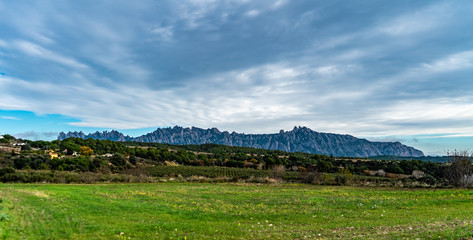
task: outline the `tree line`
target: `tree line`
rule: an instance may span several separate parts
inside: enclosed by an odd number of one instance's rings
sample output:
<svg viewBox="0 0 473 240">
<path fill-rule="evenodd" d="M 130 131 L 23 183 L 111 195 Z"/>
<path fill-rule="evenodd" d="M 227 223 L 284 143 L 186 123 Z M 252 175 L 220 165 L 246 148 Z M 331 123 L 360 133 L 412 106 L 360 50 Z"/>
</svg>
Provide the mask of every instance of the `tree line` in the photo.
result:
<svg viewBox="0 0 473 240">
<path fill-rule="evenodd" d="M 317 154 L 301 153 L 292 153 L 275 150 L 258 149 L 246 147 L 238 147 L 213 144 L 191 145 L 175 145 L 155 143 L 129 142 L 116 142 L 108 140 L 83 139 L 79 138 L 69 138 L 64 140 L 40 141 L 20 140 L 24 143 L 21 153 L 5 152 L 0 153 L 0 167 L 11 167 L 15 169 L 27 169 L 89 172 L 119 172 L 129 169 L 143 166 L 162 165 L 167 162 L 181 165 L 196 166 L 212 166 L 246 168 L 265 170 L 271 169 L 276 166 L 283 166 L 289 171 L 335 173 L 343 171 L 359 175 L 365 174 L 370 171 L 384 170 L 386 172 L 399 175 L 411 175 L 415 170 L 424 172 L 424 178 L 428 178 L 432 182 L 444 179 L 453 179 L 451 168 L 460 165 L 418 160 L 380 160 L 341 158 Z M 453 181 L 459 186 L 459 182 L 471 182 L 465 174 L 471 174 L 467 172 Z M 53 151 L 59 153 L 59 157 L 52 157 L 48 154 Z M 471 165 L 464 161 L 460 167 L 464 168 Z M 466 158 L 469 162 L 472 158 Z M 8 140 L 12 140 L 9 136 Z"/>
</svg>

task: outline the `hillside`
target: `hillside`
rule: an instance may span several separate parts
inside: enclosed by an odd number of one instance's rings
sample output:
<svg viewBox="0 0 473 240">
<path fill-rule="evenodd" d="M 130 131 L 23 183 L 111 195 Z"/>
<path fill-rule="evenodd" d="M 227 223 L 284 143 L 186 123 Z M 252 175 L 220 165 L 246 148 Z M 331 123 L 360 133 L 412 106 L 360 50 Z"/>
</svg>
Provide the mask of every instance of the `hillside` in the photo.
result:
<svg viewBox="0 0 473 240">
<path fill-rule="evenodd" d="M 176 126 L 172 128 L 160 128 L 150 133 L 137 137 L 132 137 L 126 136 L 119 132 L 114 130 L 110 132 L 106 131 L 87 134 L 80 132 L 59 133 L 58 140 L 62 140 L 70 137 L 99 139 L 100 140 L 125 141 L 150 142 L 176 144 L 180 145 L 213 143 L 234 146 L 258 148 L 291 152 L 302 152 L 338 156 L 361 157 L 366 157 L 384 155 L 412 157 L 424 156 L 423 152 L 412 147 L 406 146 L 398 142 L 372 142 L 365 139 L 361 139 L 348 135 L 316 132 L 306 127 L 296 127 L 291 131 L 282 131 L 272 134 L 243 134 L 234 132 L 220 131 L 216 128 L 204 129 L 194 127 L 190 128 L 185 128 Z"/>
</svg>

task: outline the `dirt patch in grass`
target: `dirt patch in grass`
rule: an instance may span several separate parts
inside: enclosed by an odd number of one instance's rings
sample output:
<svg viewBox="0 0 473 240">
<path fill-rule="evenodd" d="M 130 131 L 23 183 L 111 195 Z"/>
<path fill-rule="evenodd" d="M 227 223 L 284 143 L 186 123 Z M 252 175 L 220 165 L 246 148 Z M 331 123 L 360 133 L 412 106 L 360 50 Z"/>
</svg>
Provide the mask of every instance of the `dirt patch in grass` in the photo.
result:
<svg viewBox="0 0 473 240">
<path fill-rule="evenodd" d="M 416 233 L 430 233 L 431 235 L 426 237 L 430 239 L 434 238 L 441 239 L 441 236 L 435 236 L 435 233 L 440 232 L 444 232 L 449 231 L 453 232 L 462 228 L 466 230 L 473 230 L 473 220 L 468 221 L 454 220 L 452 221 L 440 221 L 422 224 L 423 225 L 413 225 L 391 226 L 384 226 L 364 228 L 349 227 L 332 229 L 328 235 L 332 238 L 345 239 L 348 237 L 355 239 L 382 239 L 389 238 L 389 236 L 404 236 L 402 235 L 411 236 L 416 235 Z M 471 238 L 463 238 L 466 239 L 473 239 L 473 235 Z"/>
<path fill-rule="evenodd" d="M 36 196 L 37 197 L 49 199 L 49 195 L 42 191 L 36 190 L 20 189 L 15 189 L 15 191 L 24 193 Z"/>
</svg>

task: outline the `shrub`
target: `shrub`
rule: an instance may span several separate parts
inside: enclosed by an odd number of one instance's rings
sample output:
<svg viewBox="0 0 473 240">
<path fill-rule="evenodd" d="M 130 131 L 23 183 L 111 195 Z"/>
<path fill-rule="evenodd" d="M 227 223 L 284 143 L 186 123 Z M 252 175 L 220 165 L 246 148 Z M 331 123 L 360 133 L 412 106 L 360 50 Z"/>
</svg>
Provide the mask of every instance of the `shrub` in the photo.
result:
<svg viewBox="0 0 473 240">
<path fill-rule="evenodd" d="M 310 172 L 300 172 L 300 180 L 304 183 L 308 183 L 315 184 L 320 182 L 321 175 L 322 174 L 316 171 L 312 171 Z"/>
<path fill-rule="evenodd" d="M 134 165 L 138 164 L 137 163 L 137 160 L 135 155 L 131 155 L 129 158 L 129 162 Z"/>
<path fill-rule="evenodd" d="M 427 174 L 423 177 L 418 179 L 420 181 L 426 183 L 430 185 L 435 185 L 437 183 L 437 179 L 432 176 L 433 175 Z"/>
<path fill-rule="evenodd" d="M 122 154 L 116 153 L 118 154 L 113 155 L 110 159 L 109 161 L 116 166 L 125 166 L 127 163 L 125 158 Z"/>
<path fill-rule="evenodd" d="M 14 173 L 15 173 L 15 169 L 14 169 L 11 167 L 8 167 L 0 169 L 0 176 L 2 176 L 11 173 L 9 174 Z"/>
<path fill-rule="evenodd" d="M 335 183 L 338 185 L 346 185 L 351 183 L 353 179 L 353 176 L 348 169 L 339 169 L 339 170 L 335 177 Z"/>
<path fill-rule="evenodd" d="M 272 168 L 271 173 L 272 178 L 276 179 L 281 181 L 283 178 L 285 170 L 285 167 L 281 165 L 277 165 Z"/>
<path fill-rule="evenodd" d="M 299 166 L 297 169 L 298 172 L 307 172 L 307 169 L 305 167 Z"/>
<path fill-rule="evenodd" d="M 335 182 L 335 177 L 333 175 L 326 173 L 322 173 L 321 177 L 320 178 L 320 183 L 323 184 L 328 184 L 328 185 L 336 183 Z"/>
</svg>

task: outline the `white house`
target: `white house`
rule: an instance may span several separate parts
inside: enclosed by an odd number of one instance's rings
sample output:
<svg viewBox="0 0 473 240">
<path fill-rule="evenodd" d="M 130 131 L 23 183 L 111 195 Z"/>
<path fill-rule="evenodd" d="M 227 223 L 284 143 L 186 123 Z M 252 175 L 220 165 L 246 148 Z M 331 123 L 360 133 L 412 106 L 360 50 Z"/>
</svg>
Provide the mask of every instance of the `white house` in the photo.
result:
<svg viewBox="0 0 473 240">
<path fill-rule="evenodd" d="M 3 139 L 4 138 L 3 135 L 0 135 L 0 139 Z"/>
</svg>

